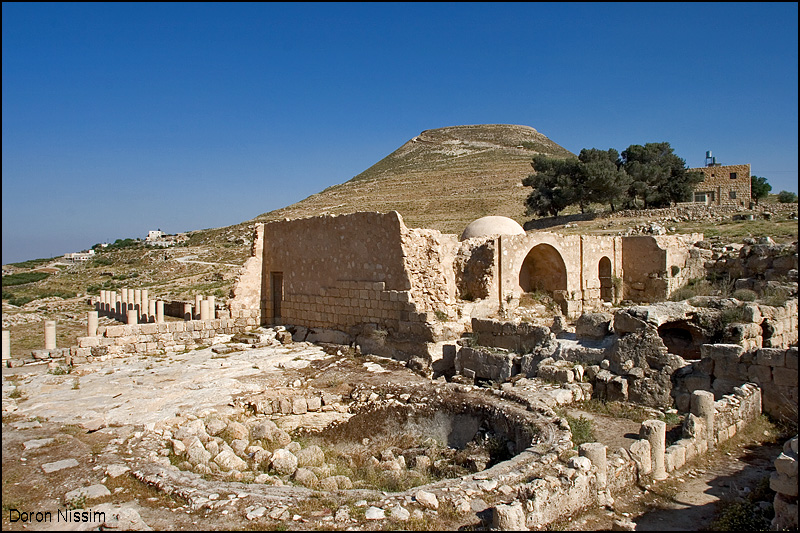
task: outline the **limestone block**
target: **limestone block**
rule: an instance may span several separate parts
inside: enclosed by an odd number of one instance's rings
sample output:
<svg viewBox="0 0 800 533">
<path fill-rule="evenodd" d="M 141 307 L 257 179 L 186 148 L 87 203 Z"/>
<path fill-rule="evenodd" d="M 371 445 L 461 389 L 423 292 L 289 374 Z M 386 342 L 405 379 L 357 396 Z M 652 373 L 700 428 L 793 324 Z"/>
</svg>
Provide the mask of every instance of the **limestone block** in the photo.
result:
<svg viewBox="0 0 800 533">
<path fill-rule="evenodd" d="M 677 470 L 683 467 L 686 461 L 686 452 L 684 447 L 676 443 L 666 448 L 665 455 L 665 463 L 668 459 L 672 464 L 672 470 L 676 470 Z M 671 470 L 667 469 L 668 473 Z"/>
<path fill-rule="evenodd" d="M 716 360 L 725 359 L 738 361 L 744 351 L 740 345 L 736 344 L 704 344 L 700 346 L 701 352 L 701 358 L 712 357 Z"/>
<path fill-rule="evenodd" d="M 108 326 L 105 332 L 105 336 L 110 338 L 122 336 L 125 330 L 125 327 L 121 325 L 117 326 Z"/>
<path fill-rule="evenodd" d="M 320 397 L 312 397 L 306 399 L 307 407 L 308 411 L 314 412 L 320 410 L 322 406 L 322 401 Z"/>
<path fill-rule="evenodd" d="M 790 497 L 797 497 L 798 493 L 798 484 L 797 477 L 790 477 L 784 474 L 782 474 L 776 471 L 771 474 L 770 479 L 770 488 L 776 492 L 783 494 Z"/>
<path fill-rule="evenodd" d="M 305 397 L 296 397 L 292 399 L 292 414 L 304 414 L 308 412 L 307 403 Z"/>
<path fill-rule="evenodd" d="M 271 468 L 281 475 L 293 475 L 297 467 L 298 461 L 295 455 L 285 449 L 282 448 L 275 451 L 270 462 Z"/>
<path fill-rule="evenodd" d="M 636 465 L 640 476 L 646 476 L 652 472 L 652 464 L 650 443 L 646 440 L 640 439 L 630 445 L 629 452 Z"/>
<path fill-rule="evenodd" d="M 526 520 L 526 515 L 521 502 L 517 501 L 509 505 L 505 504 L 499 504 L 493 508 L 492 517 L 492 529 L 503 531 L 527 531 Z"/>
<path fill-rule="evenodd" d="M 696 439 L 685 438 L 678 440 L 675 444 L 682 447 L 684 450 L 684 456 L 685 464 L 693 460 L 698 454 L 696 442 Z"/>
<path fill-rule="evenodd" d="M 617 376 L 608 381 L 606 389 L 606 397 L 608 401 L 628 401 L 628 382 L 623 376 Z"/>
<path fill-rule="evenodd" d="M 798 347 L 794 346 L 785 351 L 785 366 L 787 369 L 798 370 Z"/>
<path fill-rule="evenodd" d="M 435 494 L 431 492 L 423 490 L 418 490 L 414 495 L 414 497 L 419 504 L 426 508 L 435 510 L 438 509 L 439 503 L 437 498 Z"/>
<path fill-rule="evenodd" d="M 792 478 L 796 478 L 798 474 L 798 463 L 796 454 L 789 455 L 784 452 L 782 452 L 775 461 L 775 468 L 778 473 Z"/>
<path fill-rule="evenodd" d="M 783 368 L 775 368 L 773 374 L 773 380 L 775 385 L 782 387 L 798 387 L 798 372 Z"/>
<path fill-rule="evenodd" d="M 218 464 L 222 470 L 234 470 L 243 471 L 247 469 L 247 463 L 230 450 L 223 450 L 214 457 L 214 462 Z"/>
<path fill-rule="evenodd" d="M 100 342 L 100 337 L 80 337 L 77 339 L 79 347 L 88 347 L 99 346 Z"/>
<path fill-rule="evenodd" d="M 757 351 L 756 362 L 759 365 L 777 367 L 785 367 L 785 358 L 786 350 L 778 348 L 763 348 Z"/>
<path fill-rule="evenodd" d="M 772 370 L 770 366 L 754 365 L 750 365 L 748 369 L 748 379 L 763 386 L 769 384 L 772 380 Z"/>
</svg>

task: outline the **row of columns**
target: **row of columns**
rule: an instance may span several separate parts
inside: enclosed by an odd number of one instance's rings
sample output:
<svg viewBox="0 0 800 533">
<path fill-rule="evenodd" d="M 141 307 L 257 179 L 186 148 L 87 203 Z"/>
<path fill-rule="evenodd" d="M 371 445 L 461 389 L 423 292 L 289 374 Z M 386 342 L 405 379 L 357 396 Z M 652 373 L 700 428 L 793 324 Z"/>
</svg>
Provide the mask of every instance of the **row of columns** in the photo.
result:
<svg viewBox="0 0 800 533">
<path fill-rule="evenodd" d="M 147 289 L 122 289 L 119 294 L 114 291 L 100 290 L 100 297 L 96 303 L 96 311 L 87 311 L 87 336 L 93 337 L 98 335 L 99 315 L 108 316 L 130 324 L 153 322 L 164 323 L 164 302 L 160 300 L 150 300 Z M 199 294 L 195 300 L 195 310 L 199 310 L 199 314 L 193 314 L 193 304 L 185 304 L 184 312 L 186 320 L 198 319 L 207 320 L 216 318 L 215 307 L 215 296 L 210 296 L 205 299 Z M 46 320 L 44 326 L 45 350 L 56 350 L 56 320 Z M 10 331 L 2 329 L 2 359 L 4 363 L 11 358 L 10 341 Z"/>
<path fill-rule="evenodd" d="M 119 321 L 131 324 L 154 322 L 164 322 L 164 300 L 150 300 L 147 289 L 120 289 L 121 292 L 101 290 L 99 299 L 97 303 L 97 312 L 105 316 L 109 316 Z M 194 307 L 191 303 L 184 304 L 184 320 L 208 320 L 216 318 L 216 304 L 214 296 L 203 297 L 203 295 L 196 295 Z"/>
<path fill-rule="evenodd" d="M 164 302 L 160 300 L 150 299 L 147 289 L 121 289 L 119 293 L 113 291 L 101 290 L 99 298 L 96 305 L 98 313 L 129 324 L 164 322 Z M 90 336 L 93 336 L 91 326 L 89 326 Z"/>
</svg>

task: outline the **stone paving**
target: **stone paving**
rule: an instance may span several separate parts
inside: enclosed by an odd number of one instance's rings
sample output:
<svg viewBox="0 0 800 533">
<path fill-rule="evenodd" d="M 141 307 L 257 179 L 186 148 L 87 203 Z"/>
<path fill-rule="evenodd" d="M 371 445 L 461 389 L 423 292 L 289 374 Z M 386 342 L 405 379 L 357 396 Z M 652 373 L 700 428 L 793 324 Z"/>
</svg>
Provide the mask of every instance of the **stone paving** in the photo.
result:
<svg viewBox="0 0 800 533">
<path fill-rule="evenodd" d="M 169 364 L 164 363 L 168 358 L 153 356 L 133 356 L 82 365 L 73 374 L 57 375 L 39 372 L 19 380 L 18 385 L 29 400 L 18 404 L 4 394 L 3 405 L 5 412 L 12 410 L 21 415 L 44 417 L 51 421 L 97 428 L 106 425 L 152 424 L 182 414 L 196 414 L 213 410 L 221 414 L 233 413 L 233 408 L 228 405 L 235 394 L 263 392 L 264 387 L 251 378 L 267 372 L 307 366 L 311 360 L 328 357 L 321 348 L 308 344 L 247 349 L 220 357 L 209 348 L 168 356 Z"/>
</svg>

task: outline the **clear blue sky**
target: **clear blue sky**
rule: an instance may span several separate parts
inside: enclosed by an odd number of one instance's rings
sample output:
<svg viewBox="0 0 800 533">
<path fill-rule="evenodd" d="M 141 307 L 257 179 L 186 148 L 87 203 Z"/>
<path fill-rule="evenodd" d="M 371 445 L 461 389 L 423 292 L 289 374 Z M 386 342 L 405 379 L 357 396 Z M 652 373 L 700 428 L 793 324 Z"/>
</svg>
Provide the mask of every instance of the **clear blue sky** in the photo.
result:
<svg viewBox="0 0 800 533">
<path fill-rule="evenodd" d="M 750 163 L 753 174 L 767 177 L 774 190 L 798 191 L 798 8 L 796 3 L 629 4 L 577 3 L 339 4 L 74 4 L 2 3 L 2 263 L 55 256 L 119 238 L 142 237 L 157 227 L 170 233 L 235 224 L 295 202 L 360 173 L 422 130 L 455 125 L 497 123 L 529 125 L 574 153 L 588 147 L 624 149 L 631 144 L 668 141 L 689 166 L 702 166 L 707 149 L 723 164 Z"/>
</svg>

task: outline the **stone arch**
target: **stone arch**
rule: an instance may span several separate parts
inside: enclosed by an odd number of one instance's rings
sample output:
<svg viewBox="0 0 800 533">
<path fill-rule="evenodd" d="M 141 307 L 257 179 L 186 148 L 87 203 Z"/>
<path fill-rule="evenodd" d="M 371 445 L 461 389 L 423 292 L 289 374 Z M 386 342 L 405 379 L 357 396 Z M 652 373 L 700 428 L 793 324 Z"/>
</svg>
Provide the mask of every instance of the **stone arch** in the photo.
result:
<svg viewBox="0 0 800 533">
<path fill-rule="evenodd" d="M 562 301 L 566 298 L 567 284 L 567 275 L 565 263 L 559 251 L 554 247 L 548 244 L 543 243 L 535 246 L 529 251 L 522 264 L 519 275 L 519 282 L 521 289 L 525 292 L 532 292 L 538 290 L 545 291 L 558 301 Z"/>
<path fill-rule="evenodd" d="M 610 259 L 604 255 L 598 263 L 598 275 L 600 283 L 600 293 L 602 301 L 611 302 L 614 300 L 614 294 L 612 274 L 612 267 Z"/>
</svg>

